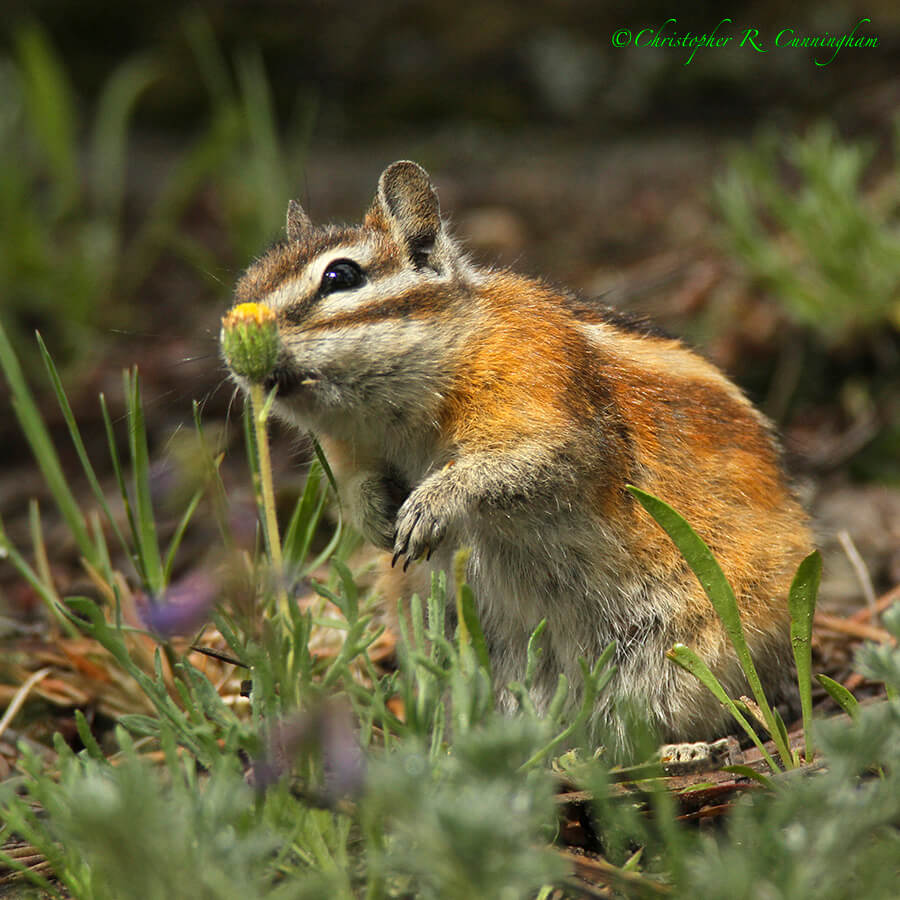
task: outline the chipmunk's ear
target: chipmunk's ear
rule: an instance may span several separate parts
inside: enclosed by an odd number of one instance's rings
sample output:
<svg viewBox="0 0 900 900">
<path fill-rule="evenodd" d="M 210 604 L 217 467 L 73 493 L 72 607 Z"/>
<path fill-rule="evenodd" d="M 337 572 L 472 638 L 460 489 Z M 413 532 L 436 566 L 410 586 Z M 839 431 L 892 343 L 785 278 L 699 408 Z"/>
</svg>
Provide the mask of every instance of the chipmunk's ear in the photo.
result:
<svg viewBox="0 0 900 900">
<path fill-rule="evenodd" d="M 305 234 L 313 227 L 310 219 L 298 201 L 292 199 L 288 205 L 286 223 L 286 232 L 288 240 L 292 242 L 296 242 L 302 240 Z"/>
<path fill-rule="evenodd" d="M 416 267 L 428 264 L 434 265 L 433 257 L 434 251 L 443 249 L 439 246 L 443 234 L 438 197 L 426 171 L 414 162 L 400 161 L 392 164 L 380 176 L 376 200 L 377 211 L 386 222 L 395 238 L 405 248 Z"/>
</svg>

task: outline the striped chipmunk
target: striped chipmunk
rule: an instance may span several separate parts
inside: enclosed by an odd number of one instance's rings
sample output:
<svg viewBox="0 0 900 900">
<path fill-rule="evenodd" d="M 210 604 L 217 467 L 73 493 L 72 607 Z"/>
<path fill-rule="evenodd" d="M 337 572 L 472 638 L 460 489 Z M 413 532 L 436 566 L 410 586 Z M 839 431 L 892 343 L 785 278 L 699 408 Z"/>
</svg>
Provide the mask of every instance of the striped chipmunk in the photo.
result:
<svg viewBox="0 0 900 900">
<path fill-rule="evenodd" d="M 582 683 L 578 657 L 592 661 L 614 640 L 617 672 L 599 700 L 595 722 L 611 747 L 628 747 L 621 710 L 633 708 L 667 741 L 707 740 L 728 731 L 727 715 L 706 688 L 664 656 L 675 641 L 694 649 L 734 697 L 749 691 L 718 616 L 675 546 L 627 491 L 629 483 L 652 493 L 679 509 L 716 555 L 737 596 L 750 648 L 770 700 L 789 697 L 793 676 L 786 597 L 795 569 L 812 545 L 805 516 L 786 482 L 771 426 L 728 378 L 677 340 L 535 279 L 472 264 L 448 232 L 429 175 L 413 162 L 392 163 L 380 176 L 374 201 L 359 227 L 315 226 L 296 201 L 287 208 L 287 237 L 250 266 L 236 286 L 236 303 L 260 303 L 275 312 L 281 353 L 264 386 L 278 388 L 274 408 L 283 419 L 318 436 L 334 471 L 343 503 L 364 535 L 397 564 L 392 583 L 398 591 L 426 590 L 433 570 L 449 571 L 456 548 L 470 547 L 466 577 L 474 592 L 502 709 L 518 705 L 505 685 L 524 679 L 529 638 L 541 619 L 547 620 L 531 694 L 538 711 L 547 709 L 562 671 L 574 687 Z"/>
</svg>

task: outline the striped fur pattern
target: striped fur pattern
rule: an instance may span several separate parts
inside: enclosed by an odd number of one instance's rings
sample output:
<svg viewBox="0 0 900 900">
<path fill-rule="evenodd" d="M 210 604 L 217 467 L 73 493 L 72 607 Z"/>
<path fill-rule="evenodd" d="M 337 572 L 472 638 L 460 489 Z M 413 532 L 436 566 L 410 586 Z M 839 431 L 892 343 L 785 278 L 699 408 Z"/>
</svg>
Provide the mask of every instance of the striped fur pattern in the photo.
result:
<svg viewBox="0 0 900 900">
<path fill-rule="evenodd" d="M 315 227 L 297 203 L 289 205 L 287 238 L 252 265 L 237 285 L 236 302 L 264 302 L 276 312 L 284 349 L 267 384 L 280 386 L 275 407 L 285 419 L 318 435 L 334 465 L 343 498 L 365 535 L 398 564 L 385 583 L 407 593 L 436 569 L 448 570 L 453 553 L 461 544 L 472 548 L 467 575 L 478 602 L 503 707 L 516 705 L 504 685 L 523 678 L 529 637 L 542 618 L 548 620 L 533 694 L 538 709 L 547 707 L 561 671 L 579 684 L 578 657 L 596 658 L 609 641 L 616 641 L 618 673 L 598 707 L 596 721 L 612 746 L 625 746 L 621 711 L 629 704 L 667 740 L 699 740 L 720 735 L 727 724 L 716 700 L 664 656 L 676 640 L 695 649 L 734 696 L 748 691 L 724 633 L 698 582 L 668 539 L 624 489 L 634 483 L 679 508 L 716 554 L 738 597 L 753 654 L 770 693 L 784 696 L 792 679 L 785 598 L 793 571 L 811 546 L 806 521 L 783 476 L 776 441 L 766 420 L 721 372 L 680 343 L 517 274 L 475 267 L 461 252 L 442 223 L 436 194 L 425 171 L 413 163 L 399 161 L 382 173 L 374 202 L 360 227 Z"/>
</svg>

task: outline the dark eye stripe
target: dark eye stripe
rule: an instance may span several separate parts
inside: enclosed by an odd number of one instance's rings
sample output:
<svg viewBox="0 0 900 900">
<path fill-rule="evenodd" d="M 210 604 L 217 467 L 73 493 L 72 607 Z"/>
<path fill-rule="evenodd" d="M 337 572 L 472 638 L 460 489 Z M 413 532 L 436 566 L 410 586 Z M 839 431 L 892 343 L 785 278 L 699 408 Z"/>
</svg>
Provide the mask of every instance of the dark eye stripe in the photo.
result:
<svg viewBox="0 0 900 900">
<path fill-rule="evenodd" d="M 310 332 L 326 332 L 334 329 L 352 327 L 372 322 L 407 320 L 429 320 L 433 322 L 436 316 L 448 309 L 454 301 L 452 296 L 432 286 L 424 285 L 416 289 L 407 290 L 402 296 L 389 297 L 379 301 L 372 301 L 355 310 L 341 312 L 311 323 L 304 323 L 304 327 Z"/>
<path fill-rule="evenodd" d="M 339 259 L 329 264 L 323 273 L 320 288 L 320 295 L 324 296 L 335 292 L 355 289 L 364 283 L 365 276 L 358 264 L 352 260 L 346 259 Z"/>
</svg>

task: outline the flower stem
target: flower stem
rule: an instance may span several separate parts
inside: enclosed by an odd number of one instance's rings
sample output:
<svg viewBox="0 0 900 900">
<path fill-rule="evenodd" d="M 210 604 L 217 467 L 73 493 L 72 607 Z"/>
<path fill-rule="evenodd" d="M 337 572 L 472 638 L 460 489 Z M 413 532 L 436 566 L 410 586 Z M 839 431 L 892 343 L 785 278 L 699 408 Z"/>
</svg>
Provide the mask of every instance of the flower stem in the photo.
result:
<svg viewBox="0 0 900 900">
<path fill-rule="evenodd" d="M 279 610 L 284 617 L 286 623 L 290 622 L 287 593 L 284 581 L 283 560 L 276 514 L 270 455 L 266 424 L 268 416 L 268 409 L 261 384 L 251 383 L 249 392 L 257 447 L 264 518 L 264 533 L 268 552 L 277 584 L 276 595 Z"/>
</svg>

